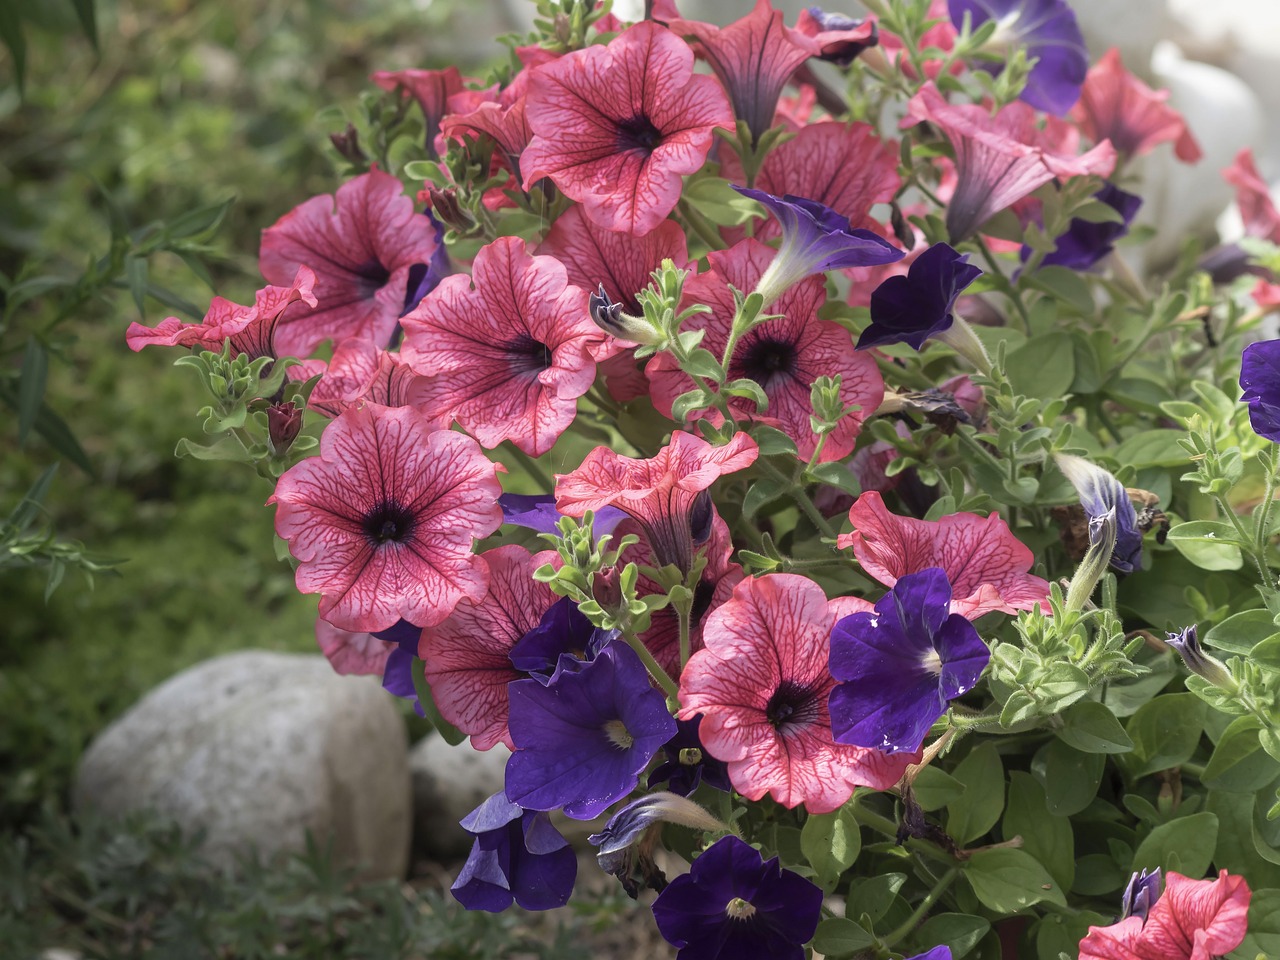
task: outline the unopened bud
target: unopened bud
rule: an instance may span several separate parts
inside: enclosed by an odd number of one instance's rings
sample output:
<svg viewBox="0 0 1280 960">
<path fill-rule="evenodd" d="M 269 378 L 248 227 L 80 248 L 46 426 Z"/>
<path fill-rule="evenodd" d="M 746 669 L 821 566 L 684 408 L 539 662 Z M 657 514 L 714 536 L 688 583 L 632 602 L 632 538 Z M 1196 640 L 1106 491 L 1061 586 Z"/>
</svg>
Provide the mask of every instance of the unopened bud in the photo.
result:
<svg viewBox="0 0 1280 960">
<path fill-rule="evenodd" d="M 1180 631 L 1167 634 L 1167 641 L 1181 656 L 1185 665 L 1190 671 L 1216 687 L 1230 691 L 1237 689 L 1237 684 L 1223 663 L 1205 652 L 1198 641 L 1197 627 L 1193 624 Z"/>
<path fill-rule="evenodd" d="M 358 141 L 358 132 L 352 124 L 348 123 L 345 130 L 339 133 L 329 134 L 332 145 L 342 157 L 354 164 L 362 165 L 368 162 L 368 158 L 361 148 Z"/>
<path fill-rule="evenodd" d="M 595 292 L 590 294 L 588 305 L 591 318 L 598 327 L 616 338 L 634 343 L 648 345 L 656 344 L 658 339 L 649 324 L 642 318 L 629 315 L 622 312 L 622 303 L 611 301 L 602 283 Z"/>
<path fill-rule="evenodd" d="M 271 404 L 266 411 L 268 423 L 269 444 L 274 455 L 278 457 L 284 456 L 300 432 L 303 421 L 303 411 L 292 401 Z"/>
<path fill-rule="evenodd" d="M 474 225 L 470 216 L 462 210 L 458 200 L 456 188 L 451 187 L 443 189 L 429 183 L 426 188 L 427 200 L 436 218 L 447 226 L 461 233 L 469 231 Z"/>
<path fill-rule="evenodd" d="M 610 566 L 597 571 L 592 576 L 591 583 L 592 597 L 605 612 L 616 613 L 620 608 L 622 603 L 621 574 L 617 566 Z"/>
</svg>

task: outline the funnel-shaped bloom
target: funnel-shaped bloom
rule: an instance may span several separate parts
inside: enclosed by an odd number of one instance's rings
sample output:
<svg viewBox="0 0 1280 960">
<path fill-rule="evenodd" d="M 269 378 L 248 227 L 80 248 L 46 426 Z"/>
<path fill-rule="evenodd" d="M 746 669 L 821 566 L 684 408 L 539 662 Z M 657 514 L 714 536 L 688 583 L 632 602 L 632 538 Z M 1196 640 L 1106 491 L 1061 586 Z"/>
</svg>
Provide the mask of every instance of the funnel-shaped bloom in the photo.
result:
<svg viewBox="0 0 1280 960">
<path fill-rule="evenodd" d="M 361 338 L 349 338 L 338 345 L 321 378 L 308 398 L 308 407 L 331 418 L 336 417 L 349 406 L 362 400 L 388 407 L 412 406 L 422 408 L 429 397 L 427 379 L 417 374 L 394 353 L 384 350 L 369 340 Z"/>
<path fill-rule="evenodd" d="M 944 242 L 929 247 L 913 261 L 906 275 L 886 278 L 873 292 L 870 302 L 872 322 L 862 333 L 857 344 L 859 350 L 903 341 L 919 351 L 926 339 L 943 334 L 953 326 L 955 319 L 953 312 L 955 302 L 961 294 L 983 271 Z"/>
<path fill-rule="evenodd" d="M 682 796 L 690 796 L 702 782 L 719 791 L 729 792 L 731 786 L 726 765 L 710 755 L 701 741 L 698 732 L 701 722 L 701 716 L 697 715 L 692 720 L 678 720 L 678 733 L 662 747 L 666 760 L 654 769 L 649 776 L 648 785 L 652 787 L 665 782 L 671 791 Z"/>
<path fill-rule="evenodd" d="M 889 593 L 876 603 L 874 612 L 856 613 L 837 622 L 831 634 L 830 671 L 838 683 L 831 692 L 829 704 L 833 734 L 837 742 L 878 749 L 887 753 L 919 750 L 932 724 L 945 712 L 947 702 L 975 687 L 991 655 L 970 621 L 960 614 L 950 612 L 952 589 L 943 570 L 933 567 L 899 578 Z"/>
<path fill-rule="evenodd" d="M 1224 179 L 1236 189 L 1236 201 L 1241 213 L 1246 235 L 1263 238 L 1275 243 L 1280 243 L 1280 214 L 1271 198 L 1269 186 L 1257 169 L 1251 149 L 1244 148 L 1237 155 L 1233 164 L 1222 171 Z"/>
<path fill-rule="evenodd" d="M 788 809 L 803 804 L 810 813 L 829 813 L 847 801 L 857 785 L 885 789 L 897 782 L 905 769 L 918 755 L 888 756 L 878 751 L 837 743 L 832 736 L 827 700 L 835 684 L 827 665 L 831 630 L 843 605 L 828 601 L 818 584 L 799 575 L 780 574 L 742 580 L 731 599 L 711 614 L 704 629 L 704 649 L 692 657 L 680 679 L 680 720 L 703 715 L 699 734 L 709 754 L 728 763 L 729 775 L 735 789 L 749 800 L 758 800 L 767 793 Z"/>
<path fill-rule="evenodd" d="M 351 407 L 324 429 L 320 454 L 294 465 L 280 478 L 269 502 L 277 505 L 275 528 L 297 560 L 296 583 L 303 593 L 320 593 L 319 615 L 337 626 L 356 633 L 385 630 L 403 619 L 420 626 L 440 623 L 465 596 L 477 600 L 484 595 L 489 578 L 487 562 L 472 553 L 473 541 L 492 534 L 502 522 L 496 469 L 473 440 L 455 432 L 436 430 L 426 418 L 408 406 L 393 409 L 365 403 Z"/>
<path fill-rule="evenodd" d="M 1134 914 L 1108 927 L 1091 926 L 1079 949 L 1080 960 L 1207 960 L 1228 954 L 1241 944 L 1247 931 L 1247 915 L 1252 893 L 1243 877 L 1231 875 L 1223 868 L 1215 880 L 1195 880 L 1172 871 L 1167 874 L 1165 889 L 1145 918 Z"/>
<path fill-rule="evenodd" d="M 1025 46 L 1028 57 L 1037 60 L 1030 73 L 1020 99 L 1038 109 L 1060 116 L 1065 115 L 1079 98 L 1089 64 L 1089 54 L 1072 9 L 1064 0 L 948 0 L 948 8 L 953 25 L 959 27 L 967 14 L 974 28 L 992 19 L 997 20 L 997 27 L 988 44 L 991 49 L 1006 50 L 1015 45 Z"/>
<path fill-rule="evenodd" d="M 1198 639 L 1197 625 L 1193 624 L 1179 631 L 1167 633 L 1167 643 L 1178 652 L 1188 670 L 1210 683 L 1226 690 L 1235 690 L 1238 686 L 1225 665 L 1220 661 L 1205 652 Z"/>
<path fill-rule="evenodd" d="M 637 459 L 621 456 L 605 447 L 596 447 L 575 472 L 556 476 L 557 508 L 564 514 L 577 517 L 607 505 L 620 508 L 642 524 L 658 565 L 675 564 L 685 572 L 692 568 L 696 533 L 701 532 L 700 543 L 709 533 L 713 514 L 709 496 L 701 496 L 720 476 L 748 468 L 758 456 L 758 445 L 745 433 L 736 434 L 728 444 L 717 447 L 689 433 L 677 432 L 655 458 Z"/>
<path fill-rule="evenodd" d="M 450 276 L 402 320 L 406 336 L 401 356 L 414 370 L 433 379 L 424 407 L 435 416 L 454 420 L 489 449 L 508 439 L 531 456 L 547 452 L 576 416 L 577 398 L 587 392 L 595 378 L 595 358 L 605 352 L 603 335 L 587 315 L 587 292 L 568 283 L 564 267 L 551 257 L 531 257 L 519 237 L 503 237 L 482 248 L 475 258 L 472 277 Z"/>
<path fill-rule="evenodd" d="M 655 22 L 642 22 L 626 30 L 606 46 L 590 46 L 538 68 L 530 77 L 527 107 L 528 122 L 535 136 L 521 158 L 525 190 L 541 177 L 549 177 L 564 194 L 583 203 L 586 216 L 608 228 L 642 235 L 657 227 L 679 202 L 683 176 L 698 171 L 710 151 L 715 127 L 732 128 L 732 111 L 717 80 L 693 73 L 693 55 L 687 44 Z"/>
<path fill-rule="evenodd" d="M 748 15 L 723 28 L 705 22 L 677 19 L 669 23 L 672 32 L 690 39 L 701 57 L 708 62 L 728 93 L 735 117 L 746 123 L 755 142 L 771 127 L 781 92 L 792 75 L 810 57 L 823 53 L 823 44 L 783 23 L 783 14 L 773 8 L 771 0 L 758 0 Z"/>
<path fill-rule="evenodd" d="M 464 89 L 463 79 L 457 67 L 452 65 L 441 70 L 410 69 L 398 71 L 377 71 L 370 77 L 376 85 L 387 91 L 401 90 L 403 96 L 410 97 L 418 104 L 423 116 L 426 134 L 425 143 L 428 150 L 433 151 L 435 138 L 440 129 L 440 122 L 448 111 L 448 98 Z"/>
<path fill-rule="evenodd" d="M 1089 70 L 1079 101 L 1071 111 L 1072 117 L 1095 144 L 1109 139 L 1118 152 L 1128 158 L 1148 153 L 1161 143 L 1174 141 L 1175 156 L 1187 163 L 1196 163 L 1202 156 L 1201 149 L 1182 115 L 1167 104 L 1169 90 L 1154 91 L 1124 67 L 1117 49 L 1113 46 Z"/>
<path fill-rule="evenodd" d="M 354 336 L 369 339 L 381 346 L 388 344 L 403 309 L 410 269 L 415 264 L 430 264 L 437 248 L 436 227 L 431 218 L 417 214 L 399 179 L 375 169 L 343 184 L 334 195 L 315 196 L 295 208 L 263 232 L 258 264 L 264 276 L 271 284 L 288 284 L 301 264 L 316 270 L 315 295 L 319 302 L 318 308 L 297 317 L 285 316 L 274 334 L 281 354 L 306 357 L 326 338 L 336 342 Z"/>
<path fill-rule="evenodd" d="M 633 650 L 620 641 L 608 645 L 591 662 L 564 661 L 549 685 L 534 679 L 518 680 L 509 686 L 511 733 L 515 748 L 506 769 L 506 796 L 531 809 L 549 810 L 563 807 L 566 816 L 591 820 L 637 786 L 639 775 L 662 745 L 676 733 L 676 724 L 667 710 L 664 695 L 652 686 L 647 671 Z"/>
<path fill-rule="evenodd" d="M 993 117 L 986 108 L 973 104 L 949 104 L 932 82 L 925 84 L 908 105 L 907 125 L 927 121 L 940 129 L 950 141 L 954 151 L 957 182 L 947 209 L 946 225 L 953 244 L 966 239 L 989 218 L 1053 179 L 1085 175 L 1109 176 L 1115 165 L 1116 151 L 1106 140 L 1080 156 L 1061 153 L 1051 134 L 1037 128 L 1035 112 L 1023 103 L 1007 104 Z"/>
<path fill-rule="evenodd" d="M 1113 520 L 1115 528 L 1115 544 L 1108 564 L 1118 572 L 1128 574 L 1141 567 L 1142 553 L 1142 532 L 1138 527 L 1136 512 L 1124 486 L 1109 472 L 1081 457 L 1059 454 L 1055 458 L 1059 468 L 1076 489 L 1088 520 L 1089 537 L 1091 545 L 1101 542 L 1109 520 Z"/>
<path fill-rule="evenodd" d="M 795 196 L 777 197 L 767 192 L 735 186 L 738 192 L 761 203 L 780 222 L 782 237 L 780 248 L 756 286 L 767 308 L 788 288 L 809 276 L 830 270 L 890 263 L 903 259 L 904 253 L 870 230 L 850 228 L 849 219 L 818 202 Z"/>
<path fill-rule="evenodd" d="M 936 566 L 944 571 L 953 595 L 952 610 L 972 620 L 992 611 L 1010 612 L 1032 609 L 1047 602 L 1049 583 L 1028 573 L 1035 559 L 1031 551 L 1017 539 L 996 512 L 984 518 L 971 513 L 956 513 L 932 522 L 890 514 L 878 492 L 864 492 L 848 513 L 854 530 L 837 538 L 839 548 L 851 547 L 865 573 L 891 588 L 900 578 Z"/>
<path fill-rule="evenodd" d="M 569 899 L 576 879 L 577 859 L 572 848 L 544 813 L 525 809 L 510 801 L 501 792 L 489 798 L 459 822 L 475 839 L 469 856 L 451 890 L 455 898 L 468 909 L 501 912 L 514 902 L 525 910 L 545 910 L 563 906 Z"/>
<path fill-rule="evenodd" d="M 825 301 L 824 283 L 816 276 L 787 287 L 768 310 L 782 316 L 758 325 L 742 336 L 729 363 L 729 380 L 749 379 L 759 384 L 769 401 L 766 413 L 796 444 L 800 458 L 808 460 L 819 441 L 811 426 L 811 387 L 820 376 L 842 376 L 840 399 L 843 406 L 858 405 L 859 409 L 847 415 L 827 437 L 822 453 L 822 461 L 842 459 L 852 451 L 863 422 L 876 410 L 884 396 L 884 382 L 873 358 L 857 351 L 845 327 L 818 318 L 817 311 Z M 682 329 L 707 331 L 701 345 L 717 356 L 723 355 L 733 323 L 736 308 L 731 287 L 745 291 L 756 286 L 775 258 L 775 250 L 750 237 L 726 251 L 710 252 L 711 271 L 685 281 L 686 301 L 710 306 L 711 312 L 697 314 L 686 321 Z M 669 417 L 675 398 L 695 385 L 669 353 L 658 353 L 645 369 L 651 382 L 654 407 Z M 753 400 L 732 396 L 728 401 L 730 408 L 748 417 L 756 412 Z M 718 423 L 720 414 L 710 410 L 702 415 Z"/>
<path fill-rule="evenodd" d="M 1267 340 L 1250 343 L 1243 351 L 1240 379 L 1240 385 L 1243 392 L 1242 401 L 1248 405 L 1251 425 L 1255 433 L 1269 440 L 1280 443 L 1280 340 Z"/>
<path fill-rule="evenodd" d="M 1130 225 L 1142 203 L 1142 199 L 1108 183 L 1094 195 L 1094 199 L 1114 209 L 1122 217 L 1121 221 L 1093 221 L 1077 218 L 1071 219 L 1067 232 L 1055 239 L 1056 249 L 1041 260 L 1043 266 L 1063 266 L 1076 271 L 1084 271 L 1094 266 L 1114 249 L 1115 241 L 1127 234 Z M 1023 246 L 1020 255 L 1024 263 L 1031 255 L 1029 246 Z"/>
<path fill-rule="evenodd" d="M 851 18 L 838 13 L 829 13 L 816 6 L 800 10 L 795 30 L 815 41 L 820 49 L 819 58 L 842 67 L 848 67 L 862 51 L 879 43 L 879 34 L 876 21 L 870 18 Z"/>
<path fill-rule="evenodd" d="M 653 904 L 654 921 L 665 939 L 678 948 L 677 960 L 804 960 L 804 944 L 813 937 L 821 916 L 823 893 L 814 883 L 791 871 L 782 869 L 776 856 L 765 862 L 760 853 L 736 836 L 724 836 L 694 860 L 690 872 L 674 879 Z"/>
</svg>

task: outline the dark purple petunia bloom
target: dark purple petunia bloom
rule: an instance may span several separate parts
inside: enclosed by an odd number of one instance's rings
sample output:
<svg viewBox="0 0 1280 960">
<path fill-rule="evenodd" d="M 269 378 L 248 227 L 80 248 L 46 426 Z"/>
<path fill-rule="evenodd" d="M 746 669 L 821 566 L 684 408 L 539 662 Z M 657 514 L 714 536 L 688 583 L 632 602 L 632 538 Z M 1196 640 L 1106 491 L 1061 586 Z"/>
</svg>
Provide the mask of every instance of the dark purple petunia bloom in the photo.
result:
<svg viewBox="0 0 1280 960">
<path fill-rule="evenodd" d="M 566 815 L 578 819 L 591 819 L 636 787 L 640 775 L 658 749 L 676 733 L 676 723 L 667 710 L 665 697 L 651 685 L 648 673 L 635 652 L 623 643 L 610 643 L 591 662 L 562 661 L 551 683 L 545 685 L 536 679 L 514 681 L 508 685 L 510 707 L 509 726 L 515 750 L 506 767 L 506 791 L 508 798 L 530 809 L 547 810 L 563 807 Z"/>
<path fill-rule="evenodd" d="M 568 901 L 576 879 L 577 859 L 572 848 L 551 823 L 546 813 L 525 810 L 499 793 L 486 800 L 459 823 L 476 837 L 471 852 L 451 890 L 455 898 L 468 909 L 500 912 L 515 902 L 525 910 L 545 910 L 562 906 Z"/>
<path fill-rule="evenodd" d="M 692 794 L 701 783 L 728 793 L 731 788 L 726 764 L 710 756 L 701 742 L 697 732 L 703 718 L 699 715 L 690 720 L 678 721 L 678 732 L 662 747 L 667 760 L 652 771 L 647 783 L 651 787 L 666 781 L 670 791 L 685 796 Z"/>
<path fill-rule="evenodd" d="M 779 250 L 757 283 L 756 290 L 764 299 L 766 309 L 782 292 L 810 275 L 836 269 L 885 264 L 901 260 L 906 254 L 870 230 L 851 228 L 849 220 L 822 203 L 790 195 L 778 197 L 763 191 L 732 185 L 736 191 L 762 204 L 778 221 L 782 229 L 782 240 Z"/>
<path fill-rule="evenodd" d="M 1114 516 L 1116 531 L 1115 545 L 1109 561 L 1111 567 L 1119 573 L 1128 574 L 1141 567 L 1143 534 L 1139 528 L 1137 514 L 1125 488 L 1114 476 L 1104 469 L 1083 458 L 1059 454 L 1055 458 L 1059 468 L 1075 488 L 1088 519 L 1088 529 L 1091 546 L 1103 536 L 1103 524 L 1108 516 Z"/>
<path fill-rule="evenodd" d="M 1138 872 L 1133 873 L 1122 897 L 1122 909 L 1120 920 L 1133 916 L 1140 916 L 1145 923 L 1149 912 L 1162 892 L 1161 869 L 1158 867 L 1149 874 L 1145 868 Z"/>
<path fill-rule="evenodd" d="M 503 513 L 503 523 L 521 526 L 543 533 L 559 534 L 559 522 L 563 515 L 556 508 L 555 497 L 548 495 L 531 495 L 503 493 L 498 501 Z M 594 511 L 593 531 L 597 539 L 610 532 L 628 515 L 616 507 L 604 506 Z"/>
<path fill-rule="evenodd" d="M 993 18 L 998 24 L 986 47 L 1003 52 L 1015 44 L 1025 46 L 1028 58 L 1038 59 L 1030 72 L 1026 86 L 1019 98 L 1033 107 L 1063 117 L 1078 100 L 1088 71 L 1089 55 L 1073 11 L 1064 0 L 948 0 L 948 10 L 953 24 L 960 28 L 966 13 L 970 16 L 973 29 Z"/>
<path fill-rule="evenodd" d="M 936 243 L 918 256 L 904 276 L 893 276 L 883 281 L 870 296 L 872 323 L 862 334 L 857 345 L 859 350 L 903 341 L 919 351 L 925 340 L 950 330 L 954 322 L 953 310 L 956 298 L 984 272 L 946 243 Z"/>
<path fill-rule="evenodd" d="M 1242 401 L 1248 405 L 1251 425 L 1255 433 L 1264 438 L 1276 442 L 1280 442 L 1280 338 L 1251 343 L 1243 350 L 1240 384 L 1243 392 Z"/>
<path fill-rule="evenodd" d="M 395 696 L 412 700 L 419 715 L 424 715 L 416 693 L 412 673 L 412 662 L 417 655 L 422 629 L 401 618 L 393 627 L 371 634 L 375 638 L 396 645 L 390 654 L 384 668 L 382 687 Z"/>
<path fill-rule="evenodd" d="M 953 960 L 953 956 L 950 947 L 945 945 L 940 945 L 929 950 L 922 954 L 906 959 L 909 960 Z"/>
<path fill-rule="evenodd" d="M 760 853 L 736 836 L 724 836 L 695 860 L 689 873 L 675 878 L 653 904 L 654 919 L 663 937 L 679 949 L 677 960 L 736 960 L 747 957 L 759 960 L 804 960 L 803 945 L 813 937 L 820 919 L 823 894 L 819 887 L 795 873 L 781 868 L 777 856 L 764 862 Z"/>
<path fill-rule="evenodd" d="M 545 684 L 551 681 L 563 654 L 581 660 L 590 660 L 617 635 L 614 631 L 598 630 L 579 610 L 577 604 L 566 596 L 556 601 L 543 615 L 538 625 L 521 637 L 511 648 L 509 655 L 514 668 Z"/>
<path fill-rule="evenodd" d="M 1041 261 L 1043 266 L 1057 265 L 1080 271 L 1090 269 L 1113 250 L 1115 242 L 1128 233 L 1129 227 L 1142 204 L 1142 199 L 1107 183 L 1093 197 L 1120 213 L 1122 221 L 1093 222 L 1079 218 L 1072 219 L 1066 233 L 1056 239 L 1056 250 Z M 1021 250 L 1021 259 L 1024 263 L 1031 257 L 1031 248 L 1024 245 Z"/>
<path fill-rule="evenodd" d="M 838 682 L 828 698 L 834 740 L 890 753 L 918 751 L 933 722 L 945 712 L 947 702 L 971 689 L 977 683 L 991 655 L 968 618 L 950 612 L 952 589 L 942 568 L 932 567 L 899 578 L 891 591 L 876 603 L 874 612 L 857 613 L 839 620 L 832 629 L 829 668 Z"/>
</svg>

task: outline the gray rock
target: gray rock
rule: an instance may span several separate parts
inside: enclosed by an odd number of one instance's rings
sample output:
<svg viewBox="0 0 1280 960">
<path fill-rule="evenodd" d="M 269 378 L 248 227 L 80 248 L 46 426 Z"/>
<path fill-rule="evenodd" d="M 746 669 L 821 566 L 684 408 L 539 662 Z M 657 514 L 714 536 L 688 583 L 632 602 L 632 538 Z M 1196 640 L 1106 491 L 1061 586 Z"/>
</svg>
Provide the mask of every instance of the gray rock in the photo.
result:
<svg viewBox="0 0 1280 960">
<path fill-rule="evenodd" d="M 151 692 L 95 739 L 81 760 L 74 791 L 74 806 L 112 817 L 147 808 L 174 818 L 182 827 L 206 831 L 206 853 L 216 864 L 231 865 L 236 854 L 253 847 L 263 856 L 304 850 L 308 830 L 322 845 L 331 840 L 334 861 L 372 878 L 403 877 L 410 853 L 411 801 L 404 723 L 386 693 L 371 679 L 336 676 L 323 656 L 244 651 L 209 660 L 176 675 Z"/>
<path fill-rule="evenodd" d="M 446 860 L 467 856 L 474 838 L 459 826 L 459 821 L 487 798 L 503 788 L 505 768 L 510 752 L 502 743 L 485 752 L 474 750 L 467 741 L 453 747 L 437 735 L 430 735 L 414 745 L 409 754 L 409 767 L 412 775 L 414 819 L 414 848 L 418 855 L 426 859 Z"/>
</svg>

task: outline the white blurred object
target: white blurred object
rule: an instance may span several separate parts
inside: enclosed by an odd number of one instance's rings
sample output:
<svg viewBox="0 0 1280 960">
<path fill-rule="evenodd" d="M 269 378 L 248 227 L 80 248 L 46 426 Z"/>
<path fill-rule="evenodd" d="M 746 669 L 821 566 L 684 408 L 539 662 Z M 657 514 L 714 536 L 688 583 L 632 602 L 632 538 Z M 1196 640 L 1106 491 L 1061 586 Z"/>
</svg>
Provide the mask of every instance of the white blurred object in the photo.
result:
<svg viewBox="0 0 1280 960">
<path fill-rule="evenodd" d="M 1117 47 L 1127 69 L 1148 81 L 1152 79 L 1151 62 L 1153 53 L 1160 40 L 1167 37 L 1170 24 L 1169 0 L 1070 0 L 1092 59 L 1096 61 L 1111 47 Z"/>
</svg>

